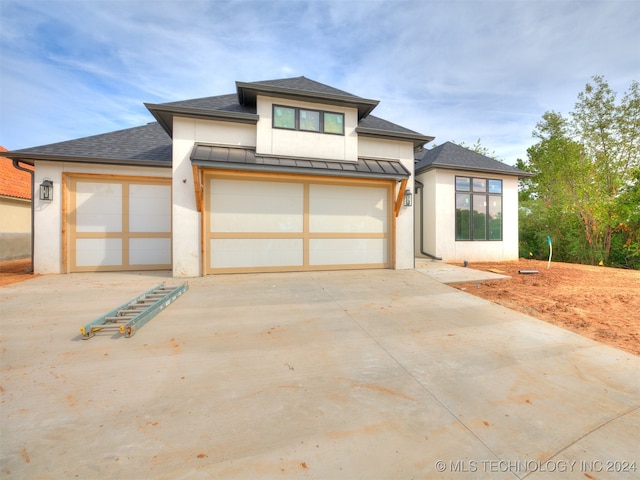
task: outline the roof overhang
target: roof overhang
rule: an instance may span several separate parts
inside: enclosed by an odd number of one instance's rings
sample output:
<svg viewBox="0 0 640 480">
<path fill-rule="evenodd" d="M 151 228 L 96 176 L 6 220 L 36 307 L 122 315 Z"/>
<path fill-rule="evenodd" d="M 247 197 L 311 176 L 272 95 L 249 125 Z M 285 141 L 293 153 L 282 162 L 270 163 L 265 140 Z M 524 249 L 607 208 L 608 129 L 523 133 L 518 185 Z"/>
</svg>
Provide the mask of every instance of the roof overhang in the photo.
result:
<svg viewBox="0 0 640 480">
<path fill-rule="evenodd" d="M 477 167 L 472 168 L 445 164 L 432 163 L 424 167 L 420 168 L 415 171 L 415 176 L 425 172 L 436 169 L 460 171 L 471 173 L 475 172 L 482 173 L 487 173 L 506 176 L 515 176 L 519 178 L 533 177 L 534 174 L 522 171 L 508 171 L 497 169 L 492 169 Z"/>
<path fill-rule="evenodd" d="M 92 157 L 82 156 L 82 157 L 58 155 L 38 154 L 36 153 L 4 152 L 3 156 L 34 166 L 35 161 L 67 162 L 72 163 L 87 163 L 94 164 L 117 165 L 152 167 L 171 168 L 171 162 L 154 160 L 134 159 L 120 159 Z"/>
<path fill-rule="evenodd" d="M 177 116 L 181 117 L 202 119 L 249 124 L 257 124 L 259 117 L 257 114 L 253 114 L 238 112 L 232 112 L 221 110 L 216 110 L 202 109 L 190 107 L 183 107 L 160 104 L 156 104 L 144 103 L 146 107 L 166 132 L 172 137 L 173 127 L 173 118 Z"/>
<path fill-rule="evenodd" d="M 195 144 L 190 157 L 192 164 L 204 168 L 240 171 L 283 173 L 289 174 L 389 180 L 402 180 L 410 177 L 411 173 L 398 161 L 364 158 L 360 158 L 355 162 L 318 159 L 256 155 L 255 150 L 251 148 L 236 147 L 208 144 Z"/>
<path fill-rule="evenodd" d="M 414 150 L 419 150 L 427 143 L 433 141 L 435 137 L 423 135 L 417 133 L 401 132 L 395 132 L 386 130 L 382 130 L 366 127 L 357 127 L 356 130 L 359 136 L 364 136 L 394 140 L 411 141 L 414 146 Z"/>
<path fill-rule="evenodd" d="M 347 95 L 343 95 L 332 93 L 317 92 L 295 89 L 278 86 L 255 83 L 236 82 L 236 85 L 239 103 L 243 105 L 252 106 L 256 105 L 256 99 L 259 94 L 272 97 L 293 99 L 304 101 L 357 108 L 358 112 L 358 118 L 361 119 L 369 115 L 374 108 L 379 104 L 378 100 L 369 99 Z"/>
</svg>

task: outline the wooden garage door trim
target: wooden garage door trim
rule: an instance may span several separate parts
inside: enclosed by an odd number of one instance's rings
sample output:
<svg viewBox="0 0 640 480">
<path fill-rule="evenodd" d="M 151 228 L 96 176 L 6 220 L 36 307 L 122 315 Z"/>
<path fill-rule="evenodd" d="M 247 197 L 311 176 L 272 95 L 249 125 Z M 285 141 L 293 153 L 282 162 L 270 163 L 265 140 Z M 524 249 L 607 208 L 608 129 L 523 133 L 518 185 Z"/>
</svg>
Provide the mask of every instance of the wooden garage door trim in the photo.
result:
<svg viewBox="0 0 640 480">
<path fill-rule="evenodd" d="M 109 174 L 93 174 L 64 172 L 62 176 L 62 219 L 62 253 L 63 269 L 64 273 L 73 272 L 152 270 L 164 270 L 172 268 L 172 262 L 165 264 L 130 264 L 129 259 L 129 240 L 134 239 L 160 238 L 167 239 L 172 243 L 172 236 L 171 227 L 169 232 L 129 232 L 129 200 L 128 193 L 130 185 L 159 185 L 171 187 L 171 179 L 160 177 L 132 176 L 125 176 Z M 77 182 L 109 183 L 122 185 L 122 227 L 120 232 L 77 232 L 76 221 L 76 188 Z M 74 255 L 76 240 L 85 238 L 122 239 L 122 263 L 118 265 L 96 266 L 78 266 Z M 171 208 L 169 214 L 173 215 Z"/>
<path fill-rule="evenodd" d="M 392 180 L 352 179 L 329 178 L 321 176 L 314 176 L 266 173 L 262 174 L 251 172 L 203 169 L 201 198 L 202 212 L 201 235 L 202 270 L 205 274 L 296 271 L 390 268 L 394 263 L 396 220 L 393 214 L 393 197 L 396 182 Z M 229 180 L 292 183 L 303 185 L 303 232 L 211 232 L 210 217 L 210 187 L 212 179 Z M 386 188 L 387 222 L 387 229 L 385 233 L 310 232 L 310 197 L 309 188 L 311 184 L 363 187 Z M 211 267 L 211 253 L 209 245 L 212 239 L 271 239 L 279 239 L 295 238 L 303 241 L 303 261 L 301 266 L 238 267 L 220 268 Z M 311 239 L 386 239 L 386 262 L 382 263 L 354 264 L 310 265 L 309 254 L 309 244 Z"/>
</svg>

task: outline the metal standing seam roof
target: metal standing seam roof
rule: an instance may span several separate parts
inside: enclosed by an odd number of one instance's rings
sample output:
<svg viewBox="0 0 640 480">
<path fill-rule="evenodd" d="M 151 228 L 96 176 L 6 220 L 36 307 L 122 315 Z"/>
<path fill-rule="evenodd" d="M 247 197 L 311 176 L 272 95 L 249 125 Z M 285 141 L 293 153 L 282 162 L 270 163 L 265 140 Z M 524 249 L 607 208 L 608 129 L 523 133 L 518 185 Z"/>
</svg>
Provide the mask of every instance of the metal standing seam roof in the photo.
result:
<svg viewBox="0 0 640 480">
<path fill-rule="evenodd" d="M 239 170 L 263 172 L 268 171 L 283 173 L 307 174 L 314 175 L 398 180 L 410 177 L 410 172 L 398 161 L 361 158 L 356 162 L 270 156 L 257 155 L 255 149 L 204 144 L 195 144 L 190 157 L 193 164 L 199 166 L 229 170 Z"/>
<path fill-rule="evenodd" d="M 466 171 L 482 172 L 522 177 L 532 176 L 532 174 L 455 144 L 451 142 L 447 142 L 430 150 L 426 150 L 418 157 L 416 157 L 415 174 L 417 175 L 423 172 L 436 168 L 442 168 Z"/>
</svg>

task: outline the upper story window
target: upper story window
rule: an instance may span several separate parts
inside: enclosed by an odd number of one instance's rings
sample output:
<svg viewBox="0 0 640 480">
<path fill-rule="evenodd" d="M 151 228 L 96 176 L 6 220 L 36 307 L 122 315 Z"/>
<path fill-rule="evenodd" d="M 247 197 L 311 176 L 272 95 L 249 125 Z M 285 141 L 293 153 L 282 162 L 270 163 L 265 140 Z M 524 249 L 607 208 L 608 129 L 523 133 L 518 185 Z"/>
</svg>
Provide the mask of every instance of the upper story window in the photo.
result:
<svg viewBox="0 0 640 480">
<path fill-rule="evenodd" d="M 502 240 L 502 231 L 503 227 L 502 218 L 502 180 L 455 176 L 456 195 L 455 204 L 456 209 L 455 220 L 455 240 Z"/>
<path fill-rule="evenodd" d="M 302 108 L 273 105 L 273 127 L 276 128 L 305 131 L 331 134 L 344 135 L 344 114 L 342 113 L 320 111 Z"/>
</svg>

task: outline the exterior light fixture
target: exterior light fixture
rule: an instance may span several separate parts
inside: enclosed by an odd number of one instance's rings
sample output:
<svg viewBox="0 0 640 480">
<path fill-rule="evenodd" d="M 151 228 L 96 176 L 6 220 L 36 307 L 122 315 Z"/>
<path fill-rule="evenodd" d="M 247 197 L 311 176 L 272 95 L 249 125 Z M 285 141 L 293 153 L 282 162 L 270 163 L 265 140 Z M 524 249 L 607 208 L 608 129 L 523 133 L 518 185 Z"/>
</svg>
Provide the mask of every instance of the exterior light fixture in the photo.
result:
<svg viewBox="0 0 640 480">
<path fill-rule="evenodd" d="M 405 192 L 403 199 L 403 205 L 406 207 L 411 207 L 412 205 L 412 193 L 410 189 L 407 189 Z"/>
<path fill-rule="evenodd" d="M 40 200 L 49 201 L 53 201 L 53 182 L 46 177 L 40 185 L 39 190 L 39 196 Z"/>
</svg>

